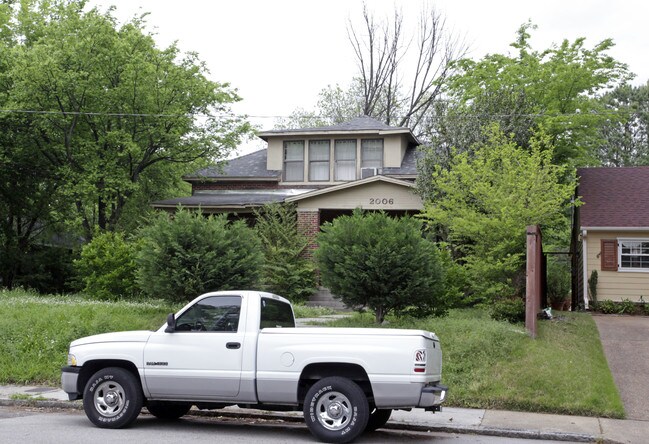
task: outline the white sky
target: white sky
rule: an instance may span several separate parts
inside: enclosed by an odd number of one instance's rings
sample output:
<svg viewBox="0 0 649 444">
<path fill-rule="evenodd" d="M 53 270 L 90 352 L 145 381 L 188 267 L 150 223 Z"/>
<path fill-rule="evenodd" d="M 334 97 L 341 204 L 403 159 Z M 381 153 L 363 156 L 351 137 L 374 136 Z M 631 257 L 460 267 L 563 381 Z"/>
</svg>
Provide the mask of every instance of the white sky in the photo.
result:
<svg viewBox="0 0 649 444">
<path fill-rule="evenodd" d="M 244 100 L 233 108 L 236 112 L 250 115 L 253 123 L 264 129 L 272 129 L 275 116 L 286 116 L 298 107 L 312 109 L 322 88 L 338 83 L 345 86 L 356 73 L 353 52 L 347 38 L 346 26 L 348 18 L 357 23 L 361 20 L 362 0 L 91 0 L 88 4 L 102 7 L 116 5 L 116 16 L 122 20 L 143 12 L 150 12 L 148 19 L 149 29 L 157 34 L 158 46 L 165 47 L 176 39 L 182 51 L 196 51 L 209 68 L 212 80 L 232 83 Z M 616 44 L 610 54 L 618 60 L 628 64 L 631 71 L 637 74 L 634 84 L 646 83 L 649 78 L 649 59 L 646 48 L 649 43 L 649 2 L 636 0 L 613 1 L 609 0 L 493 0 L 489 1 L 469 0 L 367 0 L 368 7 L 379 17 L 391 15 L 395 6 L 401 9 L 406 24 L 415 22 L 423 4 L 427 3 L 442 13 L 447 21 L 447 27 L 463 37 L 470 47 L 469 57 L 478 59 L 488 53 L 508 53 L 518 27 L 529 19 L 539 27 L 533 32 L 531 41 L 534 49 L 542 50 L 565 39 L 586 38 L 586 47 L 591 48 L 605 38 L 612 38 Z"/>
</svg>

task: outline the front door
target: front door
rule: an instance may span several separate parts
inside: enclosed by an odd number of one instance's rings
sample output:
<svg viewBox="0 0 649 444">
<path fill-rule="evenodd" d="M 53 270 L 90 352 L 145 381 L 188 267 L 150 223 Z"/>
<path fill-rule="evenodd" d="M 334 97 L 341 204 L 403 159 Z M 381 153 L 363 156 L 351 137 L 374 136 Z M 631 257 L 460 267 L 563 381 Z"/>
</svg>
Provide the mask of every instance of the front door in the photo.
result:
<svg viewBox="0 0 649 444">
<path fill-rule="evenodd" d="M 168 333 L 160 330 L 151 336 L 144 350 L 144 377 L 147 388 L 153 398 L 162 399 L 211 399 L 236 398 L 239 393 L 240 387 L 245 326 L 240 321 L 242 298 L 238 296 L 219 295 L 203 298 L 179 315 L 174 332 Z"/>
</svg>

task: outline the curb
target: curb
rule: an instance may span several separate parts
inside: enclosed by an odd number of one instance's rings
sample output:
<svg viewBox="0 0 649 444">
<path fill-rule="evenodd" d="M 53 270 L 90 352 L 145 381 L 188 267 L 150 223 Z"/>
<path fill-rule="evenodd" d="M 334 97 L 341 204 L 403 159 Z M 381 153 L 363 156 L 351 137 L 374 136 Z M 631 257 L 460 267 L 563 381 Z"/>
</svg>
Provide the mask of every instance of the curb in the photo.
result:
<svg viewBox="0 0 649 444">
<path fill-rule="evenodd" d="M 389 422 L 382 428 L 392 430 L 403 430 L 421 432 L 432 432 L 479 435 L 512 438 L 580 442 L 605 442 L 614 443 L 614 441 L 603 441 L 592 435 L 561 432 L 549 432 L 482 427 L 438 425 L 434 424 L 429 425 L 411 424 L 404 422 Z M 304 423 L 303 417 L 274 412 L 262 413 L 252 412 L 241 409 L 237 412 L 217 410 L 212 411 L 204 410 L 192 410 L 186 415 L 200 417 L 215 417 L 275 420 L 294 423 Z M 50 408 L 73 410 L 83 410 L 82 401 L 78 401 L 24 400 L 0 399 L 0 406 L 17 407 Z"/>
</svg>

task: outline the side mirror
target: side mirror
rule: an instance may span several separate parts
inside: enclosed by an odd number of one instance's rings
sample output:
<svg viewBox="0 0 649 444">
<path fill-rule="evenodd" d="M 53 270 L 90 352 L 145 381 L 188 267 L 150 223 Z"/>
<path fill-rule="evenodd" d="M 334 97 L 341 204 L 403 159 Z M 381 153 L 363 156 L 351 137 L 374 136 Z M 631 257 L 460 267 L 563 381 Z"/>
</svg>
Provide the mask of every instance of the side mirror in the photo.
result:
<svg viewBox="0 0 649 444">
<path fill-rule="evenodd" d="M 170 333 L 174 332 L 176 327 L 176 322 L 174 313 L 170 313 L 167 318 L 167 326 L 165 330 L 165 332 Z"/>
</svg>

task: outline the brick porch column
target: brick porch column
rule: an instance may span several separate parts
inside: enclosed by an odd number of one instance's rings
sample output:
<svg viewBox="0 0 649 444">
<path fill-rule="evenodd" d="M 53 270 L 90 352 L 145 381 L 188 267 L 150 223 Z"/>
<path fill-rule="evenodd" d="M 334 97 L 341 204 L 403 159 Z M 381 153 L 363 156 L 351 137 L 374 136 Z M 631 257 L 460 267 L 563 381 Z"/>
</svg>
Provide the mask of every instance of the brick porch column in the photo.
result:
<svg viewBox="0 0 649 444">
<path fill-rule="evenodd" d="M 320 230 L 320 214 L 319 210 L 298 210 L 297 215 L 297 223 L 299 232 L 306 236 L 308 240 L 308 244 L 303 256 L 311 259 L 316 248 L 317 248 L 315 239 Z"/>
</svg>

